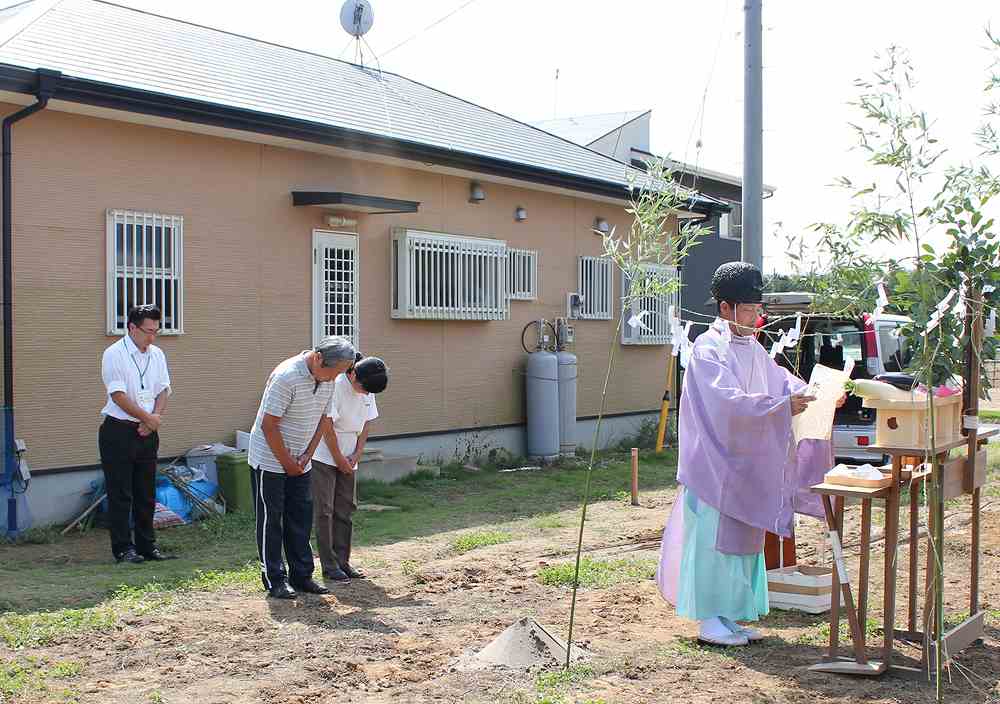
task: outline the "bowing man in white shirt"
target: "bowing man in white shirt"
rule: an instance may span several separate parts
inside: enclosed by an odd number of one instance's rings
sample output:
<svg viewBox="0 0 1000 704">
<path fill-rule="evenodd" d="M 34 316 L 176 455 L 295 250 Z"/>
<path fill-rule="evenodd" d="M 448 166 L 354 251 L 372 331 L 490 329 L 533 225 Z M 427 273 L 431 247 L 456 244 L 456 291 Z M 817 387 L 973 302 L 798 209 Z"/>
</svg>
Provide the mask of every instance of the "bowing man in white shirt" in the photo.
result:
<svg viewBox="0 0 1000 704">
<path fill-rule="evenodd" d="M 335 583 L 347 583 L 352 578 L 363 578 L 363 574 L 350 565 L 350 558 L 353 527 L 352 516 L 357 508 L 356 487 L 356 470 L 368 436 L 370 423 L 379 416 L 374 395 L 385 390 L 388 382 L 388 371 L 382 359 L 358 355 L 353 366 L 337 378 L 329 412 L 320 425 L 324 440 L 317 447 L 313 457 L 315 510 L 314 517 L 316 538 L 324 578 Z"/>
<path fill-rule="evenodd" d="M 109 505 L 111 549 L 116 561 L 136 564 L 149 560 L 169 559 L 156 545 L 153 524 L 155 505 L 155 478 L 161 421 L 167 398 L 171 392 L 169 373 L 163 351 L 152 343 L 160 331 L 161 311 L 154 304 L 132 307 L 128 314 L 127 334 L 103 351 L 102 376 L 107 393 L 106 403 L 101 412 L 104 417 L 99 433 L 99 448 Z M 130 527 L 130 514 L 135 528 Z"/>
</svg>

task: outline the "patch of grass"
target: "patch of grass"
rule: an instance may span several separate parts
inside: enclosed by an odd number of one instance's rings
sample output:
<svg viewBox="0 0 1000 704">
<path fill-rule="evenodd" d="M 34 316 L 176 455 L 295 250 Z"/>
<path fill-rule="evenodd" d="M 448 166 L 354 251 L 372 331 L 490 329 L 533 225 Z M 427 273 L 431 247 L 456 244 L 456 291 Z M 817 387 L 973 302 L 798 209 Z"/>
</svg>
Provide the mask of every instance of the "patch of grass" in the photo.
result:
<svg viewBox="0 0 1000 704">
<path fill-rule="evenodd" d="M 648 417 L 641 422 L 632 435 L 622 438 L 618 443 L 619 450 L 626 451 L 630 451 L 633 447 L 647 450 L 654 449 L 655 445 L 658 428 L 658 421 Z"/>
<path fill-rule="evenodd" d="M 400 479 L 398 483 L 407 486 L 411 486 L 418 487 L 428 482 L 432 482 L 437 480 L 439 474 L 430 469 L 418 469 L 417 471 Z"/>
<path fill-rule="evenodd" d="M 0 702 L 11 700 L 15 697 L 34 700 L 36 695 L 42 695 L 51 692 L 48 683 L 49 679 L 67 680 L 77 676 L 82 672 L 82 664 L 69 661 L 57 661 L 49 666 L 42 659 L 30 657 L 22 660 L 0 663 Z M 63 701 L 75 701 L 78 695 L 72 689 L 63 689 L 58 693 Z"/>
<path fill-rule="evenodd" d="M 502 531 L 478 531 L 459 536 L 452 543 L 452 549 L 459 554 L 463 554 L 475 549 L 482 547 L 510 542 L 513 540 L 513 536 L 509 533 Z"/>
<path fill-rule="evenodd" d="M 558 704 L 566 700 L 565 691 L 573 686 L 595 677 L 597 673 L 592 666 L 577 664 L 565 669 L 539 673 L 535 681 L 535 687 L 539 696 L 538 703 L 547 702 L 551 704 Z"/>
<path fill-rule="evenodd" d="M 657 564 L 656 560 L 648 558 L 642 559 L 620 559 L 612 560 L 583 557 L 580 564 L 579 586 L 584 587 L 602 589 L 626 583 L 632 583 L 648 580 L 654 576 Z M 572 587 L 575 568 L 574 562 L 566 562 L 544 567 L 538 573 L 538 581 L 547 586 Z"/>
<path fill-rule="evenodd" d="M 114 609 L 105 606 L 82 609 L 65 609 L 49 612 L 38 612 L 26 614 L 7 613 L 0 616 L 0 639 L 11 649 L 44 646 L 65 635 L 88 632 L 103 632 L 111 630 L 119 624 L 119 615 Z"/>
<path fill-rule="evenodd" d="M 724 656 L 733 652 L 732 650 L 724 647 L 715 647 L 699 642 L 697 638 L 687 637 L 676 637 L 672 642 L 658 648 L 658 654 L 663 657 L 700 657 L 722 655 Z"/>
<path fill-rule="evenodd" d="M 179 593 L 195 591 L 212 591 L 237 586 L 246 588 L 257 583 L 258 573 L 255 566 L 248 564 L 240 571 L 224 571 L 196 572 L 194 576 L 162 583 L 155 581 L 138 586 L 122 585 L 102 605 L 81 609 L 64 609 L 23 614 L 11 613 L 0 614 L 0 640 L 13 649 L 44 646 L 64 636 L 92 632 L 105 632 L 117 628 L 125 614 L 145 614 L 169 605 Z"/>
<path fill-rule="evenodd" d="M 631 491 L 620 490 L 615 493 L 614 497 L 617 502 L 627 505 L 631 505 Z"/>
<path fill-rule="evenodd" d="M 57 542 L 60 538 L 60 529 L 57 525 L 31 528 L 17 534 L 15 538 L 3 538 L 3 542 L 12 543 L 18 545 L 26 545 L 30 544 L 39 545 L 51 544 Z"/>
<path fill-rule="evenodd" d="M 569 522 L 557 515 L 550 515 L 541 517 L 532 521 L 532 526 L 543 529 L 557 529 L 567 527 L 571 525 Z"/>
<path fill-rule="evenodd" d="M 988 410 L 982 410 L 979 412 L 979 416 L 982 421 L 990 423 L 996 423 L 1000 422 L 1000 411 Z"/>
<path fill-rule="evenodd" d="M 823 622 L 812 632 L 803 633 L 796 639 L 796 643 L 802 645 L 823 645 L 829 643 L 830 633 L 830 627 L 828 622 Z M 867 618 L 865 626 L 866 642 L 874 642 L 875 638 L 881 634 L 881 626 L 878 621 L 873 618 Z M 849 622 L 843 619 L 839 627 L 839 639 L 841 643 L 850 643 L 852 638 Z"/>
<path fill-rule="evenodd" d="M 406 559 L 401 561 L 400 566 L 401 571 L 404 576 L 409 577 L 415 575 L 419 566 L 418 560 Z"/>
</svg>

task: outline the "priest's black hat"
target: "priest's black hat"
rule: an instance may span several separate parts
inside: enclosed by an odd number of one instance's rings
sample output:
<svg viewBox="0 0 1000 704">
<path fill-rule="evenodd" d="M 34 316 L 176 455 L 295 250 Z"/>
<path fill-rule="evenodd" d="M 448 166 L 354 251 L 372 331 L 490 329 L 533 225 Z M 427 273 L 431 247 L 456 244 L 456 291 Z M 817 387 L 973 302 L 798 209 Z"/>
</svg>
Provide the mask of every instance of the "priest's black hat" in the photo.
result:
<svg viewBox="0 0 1000 704">
<path fill-rule="evenodd" d="M 718 302 L 741 303 L 761 303 L 764 285 L 761 271 L 752 264 L 744 262 L 729 262 L 719 266 L 712 277 L 711 286 L 712 297 Z"/>
</svg>

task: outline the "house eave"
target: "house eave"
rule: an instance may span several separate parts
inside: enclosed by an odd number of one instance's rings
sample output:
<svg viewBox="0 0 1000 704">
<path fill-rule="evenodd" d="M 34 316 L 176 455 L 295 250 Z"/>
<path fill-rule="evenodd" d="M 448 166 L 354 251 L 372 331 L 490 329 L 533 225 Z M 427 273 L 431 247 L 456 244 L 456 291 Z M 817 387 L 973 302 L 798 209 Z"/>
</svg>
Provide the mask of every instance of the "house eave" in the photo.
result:
<svg viewBox="0 0 1000 704">
<path fill-rule="evenodd" d="M 240 131 L 267 135 L 450 168 L 467 170 L 624 201 L 629 199 L 628 187 L 621 184 L 543 169 L 484 156 L 451 150 L 409 141 L 234 107 L 205 102 L 63 75 L 57 83 L 54 98 L 61 101 L 164 118 Z M 0 91 L 32 95 L 37 88 L 37 71 L 0 63 Z"/>
</svg>

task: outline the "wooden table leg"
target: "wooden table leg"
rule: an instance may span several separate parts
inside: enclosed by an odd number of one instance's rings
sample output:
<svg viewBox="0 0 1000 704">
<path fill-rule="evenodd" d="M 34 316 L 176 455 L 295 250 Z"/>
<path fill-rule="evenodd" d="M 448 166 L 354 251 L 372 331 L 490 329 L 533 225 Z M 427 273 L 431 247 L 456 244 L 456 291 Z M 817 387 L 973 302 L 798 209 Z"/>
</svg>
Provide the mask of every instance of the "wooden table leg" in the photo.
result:
<svg viewBox="0 0 1000 704">
<path fill-rule="evenodd" d="M 910 506 L 909 525 L 909 573 L 908 596 L 908 629 L 911 633 L 917 630 L 917 602 L 918 564 L 919 493 L 920 489 L 918 482 L 911 482 L 909 489 Z"/>
<path fill-rule="evenodd" d="M 883 657 L 883 666 L 887 668 L 891 667 L 895 632 L 895 597 L 897 568 L 900 487 L 902 464 L 902 458 L 894 455 L 892 463 L 892 482 L 886 502 L 884 575 L 884 607 L 883 626 L 884 634 Z"/>
<path fill-rule="evenodd" d="M 871 541 L 871 519 L 872 503 L 871 499 L 862 499 L 861 504 L 862 511 L 861 516 L 861 538 L 859 568 L 858 599 L 858 620 L 861 626 L 862 644 L 866 639 L 867 607 L 869 583 L 869 568 Z"/>
<path fill-rule="evenodd" d="M 860 629 L 851 591 L 849 577 L 844 560 L 840 537 L 842 533 L 844 497 L 836 497 L 836 510 L 832 507 L 828 496 L 824 495 L 823 500 L 834 558 L 832 571 L 834 578 L 835 589 L 839 589 L 851 628 L 853 647 L 856 662 L 865 665 L 867 661 L 862 633 Z M 839 607 L 834 599 L 831 611 L 830 657 L 835 658 L 839 640 Z"/>
<path fill-rule="evenodd" d="M 831 551 L 831 565 L 832 571 L 830 624 L 829 645 L 829 658 L 834 659 L 838 656 L 839 638 L 840 608 L 841 599 L 840 592 L 840 583 L 835 555 L 833 551 L 833 540 L 832 533 L 838 531 L 837 520 L 837 509 L 842 505 L 843 499 L 836 497 L 837 508 L 832 507 L 830 497 L 823 494 L 822 499 L 827 519 Z"/>
</svg>

